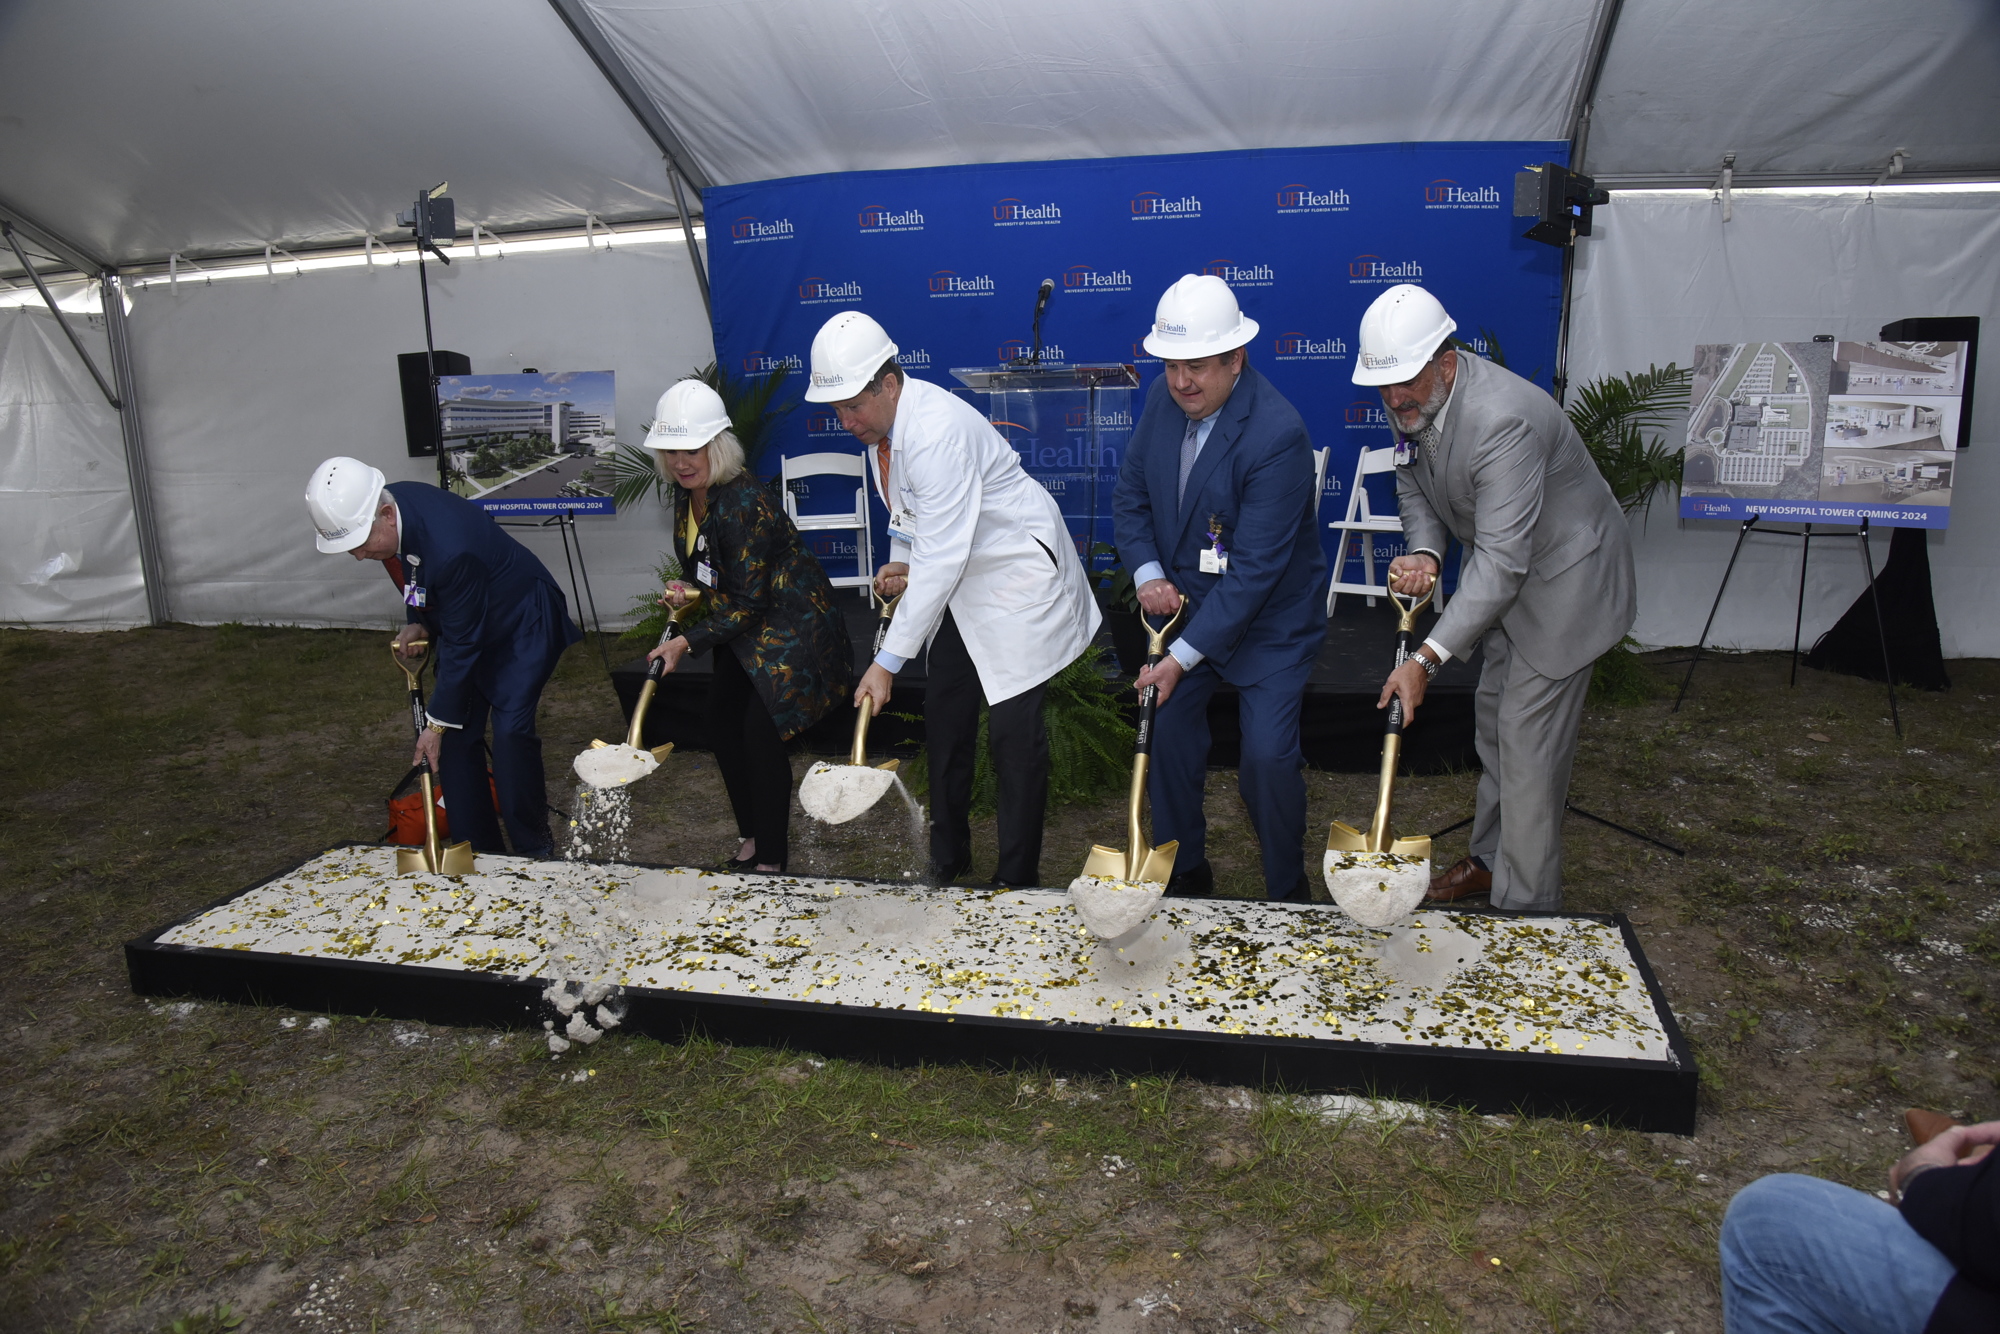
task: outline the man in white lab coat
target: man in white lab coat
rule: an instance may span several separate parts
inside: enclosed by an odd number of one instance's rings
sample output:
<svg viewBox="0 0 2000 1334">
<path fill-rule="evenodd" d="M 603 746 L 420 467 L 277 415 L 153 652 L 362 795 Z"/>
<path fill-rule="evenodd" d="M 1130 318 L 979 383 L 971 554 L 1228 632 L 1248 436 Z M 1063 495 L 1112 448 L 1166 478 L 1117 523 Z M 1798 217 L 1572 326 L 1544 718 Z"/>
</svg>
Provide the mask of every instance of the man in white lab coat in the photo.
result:
<svg viewBox="0 0 2000 1334">
<path fill-rule="evenodd" d="M 902 598 L 880 652 L 855 691 L 856 705 L 880 711 L 890 698 L 893 674 L 928 646 L 925 716 L 930 772 L 932 874 L 946 884 L 971 868 L 969 814 L 980 703 L 988 705 L 990 751 L 998 784 L 999 884 L 1036 886 L 1047 797 L 1048 746 L 1041 708 L 1047 682 L 1083 652 L 1101 622 L 1080 560 L 1055 500 L 1022 469 L 1017 453 L 970 404 L 940 387 L 906 376 L 896 363 L 897 348 L 876 320 L 847 310 L 823 325 L 813 344 L 809 401 L 832 404 L 845 428 L 865 444 L 869 472 L 890 514 L 891 560 L 877 572 L 878 593 Z"/>
</svg>

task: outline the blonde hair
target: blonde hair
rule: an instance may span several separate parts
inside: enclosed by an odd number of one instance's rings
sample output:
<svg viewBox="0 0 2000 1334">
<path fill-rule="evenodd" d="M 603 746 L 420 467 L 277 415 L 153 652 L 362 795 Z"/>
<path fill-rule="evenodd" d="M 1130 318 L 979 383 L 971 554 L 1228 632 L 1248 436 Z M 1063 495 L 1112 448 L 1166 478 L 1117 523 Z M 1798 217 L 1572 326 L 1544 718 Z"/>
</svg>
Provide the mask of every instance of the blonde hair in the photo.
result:
<svg viewBox="0 0 2000 1334">
<path fill-rule="evenodd" d="M 711 439 L 703 448 L 707 451 L 710 465 L 709 486 L 715 486 L 732 481 L 746 470 L 746 460 L 743 448 L 731 430 L 725 429 Z M 675 480 L 668 467 L 668 454 L 675 451 L 653 450 L 655 466 L 661 477 L 670 482 Z"/>
</svg>

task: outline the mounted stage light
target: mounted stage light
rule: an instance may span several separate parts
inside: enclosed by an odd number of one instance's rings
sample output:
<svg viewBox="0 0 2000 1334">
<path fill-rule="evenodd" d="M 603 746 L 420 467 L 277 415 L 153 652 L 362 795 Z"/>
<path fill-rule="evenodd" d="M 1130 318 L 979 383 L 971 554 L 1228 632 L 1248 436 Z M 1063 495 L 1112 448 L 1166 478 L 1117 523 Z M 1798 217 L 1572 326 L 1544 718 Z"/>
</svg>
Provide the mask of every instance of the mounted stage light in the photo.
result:
<svg viewBox="0 0 2000 1334">
<path fill-rule="evenodd" d="M 1545 163 L 1516 173 L 1513 215 L 1538 219 L 1523 235 L 1527 238 L 1563 248 L 1571 247 L 1578 235 L 1591 236 L 1593 207 L 1610 203 L 1610 192 L 1596 188 L 1594 179 L 1552 163 Z"/>
</svg>

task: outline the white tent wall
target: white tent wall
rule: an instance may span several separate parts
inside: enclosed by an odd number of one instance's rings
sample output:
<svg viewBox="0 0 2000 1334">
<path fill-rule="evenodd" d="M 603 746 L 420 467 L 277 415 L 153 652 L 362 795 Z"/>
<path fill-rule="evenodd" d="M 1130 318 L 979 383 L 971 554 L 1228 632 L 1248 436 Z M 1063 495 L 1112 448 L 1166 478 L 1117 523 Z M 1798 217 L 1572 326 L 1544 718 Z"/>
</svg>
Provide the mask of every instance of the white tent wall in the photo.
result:
<svg viewBox="0 0 2000 1334">
<path fill-rule="evenodd" d="M 1696 344 L 1770 339 L 1805 342 L 1818 334 L 1873 336 L 1884 323 L 1907 316 L 1977 315 L 1987 336 L 1977 383 L 1972 445 L 1954 474 L 1952 527 L 1928 536 L 1938 617 L 1945 656 L 2000 656 L 2000 521 L 2000 213 L 2000 189 L 1921 190 L 1906 188 L 1865 192 L 1738 191 L 1726 224 L 1719 203 L 1703 192 L 1627 193 L 1597 212 L 1598 235 L 1578 245 L 1570 366 L 1571 383 L 1672 362 L 1688 365 Z M 1640 608 L 1633 636 L 1648 646 L 1695 644 L 1722 577 L 1739 524 L 1676 520 L 1677 496 L 1663 496 L 1647 516 L 1635 518 Z M 1744 546 L 1708 641 L 1742 651 L 1790 648 L 1802 541 L 1753 533 Z M 1805 597 L 1803 643 L 1808 646 L 1839 617 L 1866 585 L 1856 543 L 1815 540 Z M 1878 570 L 1888 551 L 1888 531 L 1871 543 Z M 1668 442 L 1678 447 L 1683 427 L 1676 422 Z"/>
<path fill-rule="evenodd" d="M 148 286 L 134 293 L 131 332 L 174 619 L 194 623 L 237 621 L 325 626 L 383 626 L 402 619 L 380 565 L 317 553 L 303 499 L 305 481 L 318 462 L 337 453 L 364 458 L 395 479 L 435 481 L 434 461 L 406 454 L 395 355 L 424 347 L 417 274 L 406 263 L 214 282 Z M 683 244 L 649 243 L 471 259 L 429 267 L 436 345 L 467 354 L 476 373 L 608 369 L 616 371 L 618 436 L 636 445 L 657 397 L 670 382 L 713 359 L 709 328 Z M 577 525 L 598 608 L 608 629 L 647 585 L 666 536 L 659 509 L 649 504 L 612 519 L 585 517 Z M 569 576 L 556 530 L 511 529 L 554 573 L 567 592 Z"/>
<path fill-rule="evenodd" d="M 77 628 L 120 628 L 147 623 L 147 609 L 119 420 L 49 312 L 39 305 L 0 308 L 0 513 L 0 621 Z M 66 315 L 100 369 L 109 375 L 110 353 L 101 317 L 72 310 Z M 89 294 L 86 288 L 57 293 L 66 306 L 79 304 L 68 297 Z"/>
</svg>

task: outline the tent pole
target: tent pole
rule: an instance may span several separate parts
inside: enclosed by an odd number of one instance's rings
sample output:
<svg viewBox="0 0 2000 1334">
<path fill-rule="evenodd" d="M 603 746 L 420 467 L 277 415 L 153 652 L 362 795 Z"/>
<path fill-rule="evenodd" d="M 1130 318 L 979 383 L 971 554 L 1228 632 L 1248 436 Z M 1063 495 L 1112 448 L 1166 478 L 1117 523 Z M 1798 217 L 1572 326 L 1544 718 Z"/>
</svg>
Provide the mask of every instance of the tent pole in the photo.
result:
<svg viewBox="0 0 2000 1334">
<path fill-rule="evenodd" d="M 688 149 L 591 14 L 585 0 L 550 0 L 551 4 L 667 160 L 671 169 L 679 171 L 698 192 L 711 184 Z"/>
<path fill-rule="evenodd" d="M 706 313 L 712 322 L 713 314 L 709 283 L 704 257 L 695 238 L 679 172 L 669 158 L 668 171 L 679 219 Z"/>
<path fill-rule="evenodd" d="M 169 616 L 164 569 L 132 362 L 122 280 L 116 272 L 108 269 L 99 278 L 112 369 L 118 388 L 119 416 L 150 624 L 156 627 L 168 624 Z"/>
<path fill-rule="evenodd" d="M 43 300 L 47 308 L 113 409 L 122 411 L 121 399 L 99 368 L 57 304 L 50 291 L 21 248 L 12 221 L 0 220 L 0 231 Z"/>
<path fill-rule="evenodd" d="M 1579 174 L 1585 171 L 1584 159 L 1594 101 L 1611 43 L 1622 9 L 1623 0 L 1600 0 L 1597 23 L 1593 35 L 1584 78 L 1580 84 L 1570 119 L 1569 169 Z M 1573 235 L 1570 244 L 1564 247 L 1555 371 L 1552 378 L 1553 394 L 1559 404 L 1565 401 L 1568 383 L 1567 365 L 1571 328 L 1576 240 Z"/>
</svg>

